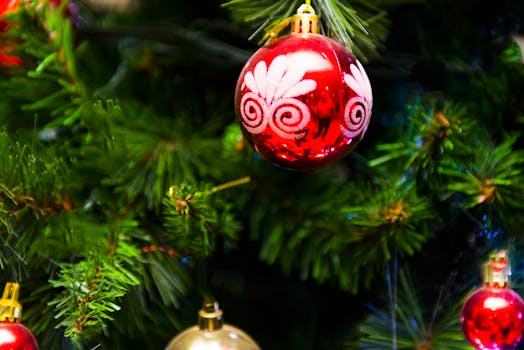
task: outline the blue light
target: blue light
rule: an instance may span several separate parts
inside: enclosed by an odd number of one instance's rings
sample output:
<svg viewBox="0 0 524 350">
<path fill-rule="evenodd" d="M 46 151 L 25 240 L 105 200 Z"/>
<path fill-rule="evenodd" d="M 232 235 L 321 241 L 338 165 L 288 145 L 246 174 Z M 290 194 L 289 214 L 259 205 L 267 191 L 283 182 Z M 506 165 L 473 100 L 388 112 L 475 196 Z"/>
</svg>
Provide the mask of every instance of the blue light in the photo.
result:
<svg viewBox="0 0 524 350">
<path fill-rule="evenodd" d="M 499 236 L 503 234 L 503 231 L 500 227 L 492 225 L 489 223 L 489 219 L 486 213 L 482 217 L 483 224 L 482 227 L 474 232 L 480 237 L 484 237 L 489 240 L 494 239 Z"/>
</svg>

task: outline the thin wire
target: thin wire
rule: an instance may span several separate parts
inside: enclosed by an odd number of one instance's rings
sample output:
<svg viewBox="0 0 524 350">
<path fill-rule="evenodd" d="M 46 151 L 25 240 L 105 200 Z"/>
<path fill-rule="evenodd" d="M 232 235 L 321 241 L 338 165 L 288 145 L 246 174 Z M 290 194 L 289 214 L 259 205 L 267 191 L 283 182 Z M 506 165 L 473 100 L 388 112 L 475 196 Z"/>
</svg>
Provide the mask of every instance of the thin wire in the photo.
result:
<svg viewBox="0 0 524 350">
<path fill-rule="evenodd" d="M 226 183 L 216 186 L 215 186 L 209 191 L 213 193 L 222 190 L 226 189 L 243 184 L 245 184 L 251 181 L 251 177 L 247 176 L 246 177 L 240 178 L 236 180 L 230 181 Z"/>
<path fill-rule="evenodd" d="M 439 312 L 442 308 L 440 307 L 443 302 L 443 300 L 446 296 L 444 294 L 449 291 L 452 285 L 453 285 L 458 273 L 457 271 L 452 271 L 448 277 L 444 284 L 440 289 L 437 299 L 428 328 L 423 334 L 431 334 Z"/>
<path fill-rule="evenodd" d="M 389 263 L 386 263 L 387 275 L 386 281 L 387 279 L 388 292 L 390 301 L 391 309 L 392 338 L 392 350 L 397 350 L 397 313 L 396 313 L 398 282 L 397 284 L 398 270 L 398 263 L 396 253 L 392 260 L 393 269 L 392 274 Z"/>
</svg>

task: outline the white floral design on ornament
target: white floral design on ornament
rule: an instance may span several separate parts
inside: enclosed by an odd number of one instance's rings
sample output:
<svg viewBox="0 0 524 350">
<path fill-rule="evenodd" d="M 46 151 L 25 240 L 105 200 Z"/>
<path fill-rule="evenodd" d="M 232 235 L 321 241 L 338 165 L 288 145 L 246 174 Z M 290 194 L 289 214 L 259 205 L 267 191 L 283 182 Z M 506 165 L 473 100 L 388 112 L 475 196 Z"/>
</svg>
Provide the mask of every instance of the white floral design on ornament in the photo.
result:
<svg viewBox="0 0 524 350">
<path fill-rule="evenodd" d="M 242 118 L 242 123 L 248 132 L 255 134 L 263 132 L 268 125 L 276 133 L 283 138 L 290 139 L 298 139 L 305 136 L 305 128 L 311 119 L 311 113 L 307 105 L 294 97 L 301 96 L 315 90 L 317 86 L 316 81 L 311 79 L 303 79 L 306 71 L 298 65 L 291 65 L 286 55 L 278 55 L 271 63 L 268 68 L 265 61 L 258 62 L 253 70 L 245 74 L 242 86 L 242 91 L 246 86 L 249 91 L 242 96 L 240 103 L 240 110 Z"/>
<path fill-rule="evenodd" d="M 372 91 L 370 82 L 362 66 L 359 61 L 356 61 L 357 64 L 350 64 L 351 74 L 344 73 L 344 81 L 358 96 L 351 98 L 346 104 L 344 114 L 345 127 L 341 125 L 341 130 L 346 137 L 350 138 L 354 138 L 360 135 L 362 137 L 368 126 L 370 120 L 373 101 L 372 98 Z"/>
</svg>

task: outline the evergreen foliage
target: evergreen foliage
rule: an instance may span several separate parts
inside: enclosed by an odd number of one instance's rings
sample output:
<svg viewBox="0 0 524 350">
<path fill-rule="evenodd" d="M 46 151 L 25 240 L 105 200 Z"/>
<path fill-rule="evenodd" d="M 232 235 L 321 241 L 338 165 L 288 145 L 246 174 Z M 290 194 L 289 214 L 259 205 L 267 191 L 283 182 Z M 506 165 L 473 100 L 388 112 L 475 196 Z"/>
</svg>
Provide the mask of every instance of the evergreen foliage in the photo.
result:
<svg viewBox="0 0 524 350">
<path fill-rule="evenodd" d="M 24 1 L 17 10 L 1 17 L 0 50 L 21 58 L 23 65 L 0 66 L 0 266 L 3 283 L 14 280 L 22 284 L 23 322 L 35 333 L 42 349 L 160 349 L 182 329 L 194 324 L 203 296 L 216 296 L 225 312 L 226 321 L 248 331 L 264 349 L 467 349 L 458 320 L 464 297 L 480 282 L 479 264 L 491 249 L 510 248 L 516 290 L 522 289 L 522 236 L 524 196 L 524 156 L 522 144 L 524 73 L 523 55 L 514 38 L 524 15 L 524 6 L 516 0 L 503 3 L 495 12 L 472 1 L 389 1 L 311 0 L 321 20 L 322 32 L 350 47 L 364 65 L 373 86 L 374 108 L 371 124 L 361 144 L 345 158 L 316 172 L 295 172 L 279 169 L 258 156 L 243 137 L 234 117 L 233 98 L 237 76 L 251 53 L 271 35 L 285 35 L 287 20 L 303 1 L 247 0 L 196 3 L 160 1 L 138 1 L 121 12 L 97 7 L 93 1 Z"/>
</svg>

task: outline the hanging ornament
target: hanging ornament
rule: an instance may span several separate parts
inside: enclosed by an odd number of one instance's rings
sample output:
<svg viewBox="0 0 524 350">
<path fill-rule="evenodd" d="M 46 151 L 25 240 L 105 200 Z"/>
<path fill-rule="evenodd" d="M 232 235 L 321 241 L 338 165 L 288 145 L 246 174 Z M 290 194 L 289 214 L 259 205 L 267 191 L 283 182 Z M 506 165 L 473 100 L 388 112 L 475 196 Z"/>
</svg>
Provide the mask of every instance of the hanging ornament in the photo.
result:
<svg viewBox="0 0 524 350">
<path fill-rule="evenodd" d="M 37 342 L 31 331 L 20 322 L 22 307 L 18 301 L 19 287 L 19 283 L 7 283 L 4 289 L 2 299 L 0 299 L 0 315 L 1 319 L 0 324 L 0 350 L 37 350 L 38 346 Z"/>
<path fill-rule="evenodd" d="M 4 16 L 3 15 L 17 10 L 20 2 L 22 0 L 4 0 L 0 1 L 0 16 Z"/>
<path fill-rule="evenodd" d="M 18 56 L 10 55 L 9 52 L 13 50 L 16 46 L 11 43 L 6 42 L 5 43 L 3 39 L 0 43 L 0 67 L 13 67 L 22 65 L 22 60 Z M 20 0 L 0 0 L 0 33 L 6 32 L 13 24 L 4 20 L 3 17 L 8 14 L 17 11 L 19 6 Z"/>
<path fill-rule="evenodd" d="M 484 265 L 483 285 L 470 294 L 462 308 L 460 321 L 465 337 L 476 349 L 491 350 L 510 350 L 515 349 L 521 339 L 524 327 L 523 319 L 524 311 L 524 301 L 514 290 L 510 289 L 509 284 L 510 267 L 507 258 L 507 252 L 503 250 L 492 255 Z"/>
<path fill-rule="evenodd" d="M 223 323 L 223 313 L 219 308 L 218 303 L 211 300 L 207 300 L 203 302 L 203 307 L 198 314 L 198 325 L 189 328 L 182 332 L 172 339 L 165 350 L 260 350 L 260 348 L 250 336 L 241 330 L 233 326 Z"/>
<path fill-rule="evenodd" d="M 244 66 L 237 83 L 235 95 L 235 110 L 240 127 L 248 141 L 260 155 L 282 168 L 293 170 L 313 170 L 339 159 L 353 149 L 363 137 L 370 121 L 372 105 L 372 92 L 369 80 L 361 64 L 350 51 L 334 40 L 318 33 L 318 17 L 312 7 L 307 3 L 302 5 L 291 19 L 291 34 L 271 41 L 254 53 Z"/>
</svg>

